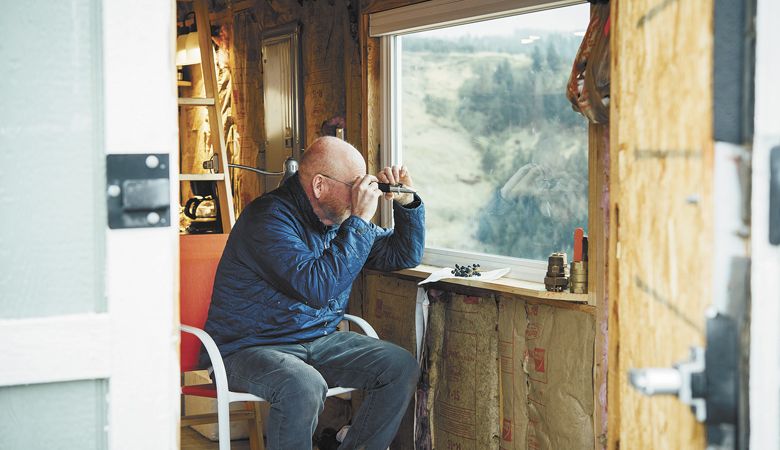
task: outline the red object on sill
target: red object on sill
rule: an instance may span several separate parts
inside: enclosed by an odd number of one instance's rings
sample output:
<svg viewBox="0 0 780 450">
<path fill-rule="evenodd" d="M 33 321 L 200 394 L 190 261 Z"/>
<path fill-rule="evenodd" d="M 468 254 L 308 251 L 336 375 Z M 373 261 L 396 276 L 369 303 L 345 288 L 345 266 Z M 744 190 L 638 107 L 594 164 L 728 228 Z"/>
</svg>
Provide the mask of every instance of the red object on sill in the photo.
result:
<svg viewBox="0 0 780 450">
<path fill-rule="evenodd" d="M 583 228 L 579 227 L 575 229 L 574 236 L 574 249 L 573 262 L 583 261 L 583 240 L 584 232 Z"/>
</svg>

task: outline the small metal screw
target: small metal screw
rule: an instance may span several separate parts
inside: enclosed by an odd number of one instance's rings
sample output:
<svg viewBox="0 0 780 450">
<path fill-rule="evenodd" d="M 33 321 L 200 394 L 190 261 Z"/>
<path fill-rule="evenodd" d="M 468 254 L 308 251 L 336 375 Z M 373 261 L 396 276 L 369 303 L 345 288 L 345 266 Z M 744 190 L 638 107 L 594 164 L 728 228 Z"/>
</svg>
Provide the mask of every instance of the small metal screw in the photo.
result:
<svg viewBox="0 0 780 450">
<path fill-rule="evenodd" d="M 117 185 L 113 184 L 108 186 L 107 192 L 108 196 L 113 197 L 115 197 L 114 198 L 119 196 L 121 192 L 121 188 Z"/>
<path fill-rule="evenodd" d="M 145 161 L 147 167 L 151 169 L 157 168 L 160 162 L 158 158 L 154 155 L 148 155 Z"/>
<path fill-rule="evenodd" d="M 148 223 L 153 225 L 159 223 L 161 218 L 159 214 L 155 212 L 151 212 L 147 214 L 146 218 Z"/>
</svg>

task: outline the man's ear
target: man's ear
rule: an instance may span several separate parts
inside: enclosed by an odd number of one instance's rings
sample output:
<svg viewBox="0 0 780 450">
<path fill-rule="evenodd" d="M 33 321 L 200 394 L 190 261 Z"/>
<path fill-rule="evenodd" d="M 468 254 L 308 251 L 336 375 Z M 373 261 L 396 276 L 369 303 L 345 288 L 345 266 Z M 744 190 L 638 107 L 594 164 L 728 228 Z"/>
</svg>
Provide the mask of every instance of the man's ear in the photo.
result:
<svg viewBox="0 0 780 450">
<path fill-rule="evenodd" d="M 311 181 L 312 191 L 313 194 L 316 199 L 320 199 L 323 193 L 324 187 L 323 177 L 319 174 L 315 174 Z"/>
</svg>

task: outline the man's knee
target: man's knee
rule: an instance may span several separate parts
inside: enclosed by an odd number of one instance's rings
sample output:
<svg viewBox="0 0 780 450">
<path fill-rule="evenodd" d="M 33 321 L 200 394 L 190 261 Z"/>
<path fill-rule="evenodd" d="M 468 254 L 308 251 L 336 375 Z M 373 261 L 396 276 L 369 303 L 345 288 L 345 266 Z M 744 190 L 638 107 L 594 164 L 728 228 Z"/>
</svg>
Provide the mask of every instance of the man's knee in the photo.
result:
<svg viewBox="0 0 780 450">
<path fill-rule="evenodd" d="M 405 351 L 403 356 L 398 359 L 400 359 L 399 364 L 402 370 L 402 375 L 412 390 L 416 387 L 420 376 L 420 370 L 419 365 L 415 357 L 407 351 Z"/>
<path fill-rule="evenodd" d="M 388 362 L 389 368 L 397 384 L 405 385 L 412 389 L 415 387 L 419 378 L 419 366 L 414 356 L 406 350 L 394 344 L 388 344 L 388 351 L 390 356 Z"/>
<path fill-rule="evenodd" d="M 279 390 L 277 400 L 288 404 L 292 404 L 301 411 L 317 411 L 317 415 L 322 412 L 328 388 L 327 383 L 319 373 L 312 368 L 311 372 L 303 374 L 300 373 L 290 377 L 285 381 L 283 386 Z"/>
</svg>

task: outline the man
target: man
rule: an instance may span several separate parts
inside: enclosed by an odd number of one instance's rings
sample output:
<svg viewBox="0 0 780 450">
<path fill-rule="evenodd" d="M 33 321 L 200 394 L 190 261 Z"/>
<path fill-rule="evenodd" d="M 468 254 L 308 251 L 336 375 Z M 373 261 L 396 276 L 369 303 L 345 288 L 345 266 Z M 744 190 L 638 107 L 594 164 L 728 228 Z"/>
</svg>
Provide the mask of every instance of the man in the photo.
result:
<svg viewBox="0 0 780 450">
<path fill-rule="evenodd" d="M 225 360 L 230 388 L 262 396 L 272 404 L 266 434 L 270 450 L 308 450 L 329 385 L 365 389 L 367 394 L 340 449 L 386 450 L 397 430 L 418 381 L 418 368 L 413 355 L 396 345 L 351 332 L 335 332 L 346 307 L 352 283 L 363 267 L 384 270 L 397 270 L 419 264 L 424 246 L 424 208 L 419 197 L 412 194 L 384 194 L 394 200 L 395 230 L 387 230 L 370 223 L 382 194 L 376 182 L 413 184 L 406 167 L 387 167 L 375 176 L 366 174 L 366 165 L 359 151 L 344 141 L 330 136 L 317 139 L 303 154 L 299 171 L 279 188 L 253 201 L 242 213 L 232 231 L 218 267 L 206 329 L 215 340 Z"/>
</svg>

